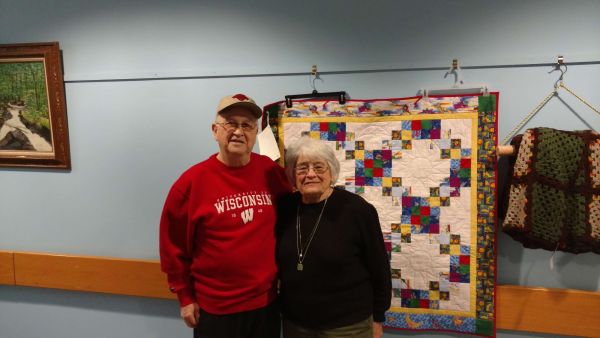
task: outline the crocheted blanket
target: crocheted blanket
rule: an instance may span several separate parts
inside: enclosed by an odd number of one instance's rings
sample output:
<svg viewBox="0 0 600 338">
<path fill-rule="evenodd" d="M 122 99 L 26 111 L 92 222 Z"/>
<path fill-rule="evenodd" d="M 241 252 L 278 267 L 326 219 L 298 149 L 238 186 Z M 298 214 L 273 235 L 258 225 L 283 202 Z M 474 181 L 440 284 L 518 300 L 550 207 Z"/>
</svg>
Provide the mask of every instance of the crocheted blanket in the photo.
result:
<svg viewBox="0 0 600 338">
<path fill-rule="evenodd" d="M 548 250 L 559 250 L 574 253 L 592 252 L 600 253 L 600 134 L 590 131 L 580 131 L 574 132 L 557 130 L 549 128 L 534 128 L 526 131 L 521 139 L 510 186 L 508 207 L 502 230 L 528 248 L 540 248 Z"/>
<path fill-rule="evenodd" d="M 497 101 L 498 93 L 489 96 L 471 95 L 444 97 L 414 97 L 391 99 L 350 100 L 343 104 L 333 101 L 295 101 L 291 108 L 281 101 L 265 107 L 264 129 L 267 120 L 277 138 L 282 155 L 286 145 L 305 134 L 323 141 L 333 149 L 341 165 L 337 186 L 362 196 L 377 209 L 392 268 L 392 306 L 386 315 L 385 326 L 400 329 L 449 331 L 494 336 L 495 250 L 495 165 Z"/>
</svg>

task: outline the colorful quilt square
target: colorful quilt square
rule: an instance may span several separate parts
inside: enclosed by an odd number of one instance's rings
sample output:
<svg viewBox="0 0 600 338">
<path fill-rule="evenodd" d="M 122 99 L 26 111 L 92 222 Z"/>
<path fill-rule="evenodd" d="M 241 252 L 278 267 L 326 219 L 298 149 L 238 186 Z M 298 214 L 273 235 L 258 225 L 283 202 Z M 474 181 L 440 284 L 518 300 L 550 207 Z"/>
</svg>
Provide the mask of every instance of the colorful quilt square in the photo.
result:
<svg viewBox="0 0 600 338">
<path fill-rule="evenodd" d="M 470 179 L 471 175 L 471 169 L 469 168 L 463 168 L 459 170 L 458 177 L 462 179 Z"/>
<path fill-rule="evenodd" d="M 448 197 L 440 197 L 440 202 L 442 207 L 449 206 L 450 206 L 450 198 Z"/>
<path fill-rule="evenodd" d="M 440 244 L 440 254 L 450 254 L 450 245 L 444 244 Z"/>
<path fill-rule="evenodd" d="M 453 255 L 460 255 L 460 245 L 452 244 L 450 244 L 450 254 Z"/>
<path fill-rule="evenodd" d="M 412 226 L 409 224 L 401 224 L 401 233 L 404 234 L 411 234 L 412 230 Z"/>
</svg>

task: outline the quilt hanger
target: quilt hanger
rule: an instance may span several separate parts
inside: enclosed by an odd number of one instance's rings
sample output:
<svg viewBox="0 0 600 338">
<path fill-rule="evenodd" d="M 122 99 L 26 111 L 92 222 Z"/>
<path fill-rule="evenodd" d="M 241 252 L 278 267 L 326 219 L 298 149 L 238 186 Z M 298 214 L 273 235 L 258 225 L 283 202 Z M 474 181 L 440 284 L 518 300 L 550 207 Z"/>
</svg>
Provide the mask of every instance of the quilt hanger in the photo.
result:
<svg viewBox="0 0 600 338">
<path fill-rule="evenodd" d="M 454 83 L 451 87 L 439 88 L 424 88 L 419 91 L 418 95 L 422 95 L 425 99 L 430 95 L 455 95 L 479 93 L 486 95 L 490 94 L 489 93 L 487 84 L 473 84 L 466 86 L 463 80 L 462 71 L 459 65 L 458 59 L 454 58 L 452 62 L 451 66 L 445 74 L 444 78 L 448 77 L 448 75 L 454 75 Z"/>
<path fill-rule="evenodd" d="M 511 155 L 515 153 L 512 145 L 507 145 L 510 141 L 523 126 L 533 118 L 547 103 L 550 99 L 558 95 L 558 89 L 563 88 L 568 92 L 596 113 L 600 115 L 600 110 L 592 105 L 587 101 L 566 86 L 565 86 L 563 78 L 568 69 L 566 63 L 565 65 L 563 56 L 558 56 L 558 60 L 552 71 L 548 72 L 560 71 L 561 75 L 554 85 L 554 89 L 526 116 L 519 123 L 502 141 L 502 146 L 499 146 L 499 155 Z M 595 132 L 597 130 L 590 126 Z"/>
<path fill-rule="evenodd" d="M 346 101 L 346 97 L 347 95 L 345 91 L 327 92 L 319 92 L 316 90 L 315 81 L 320 78 L 317 69 L 317 65 L 312 65 L 310 76 L 311 80 L 311 86 L 313 89 L 312 93 L 285 95 L 286 108 L 292 108 L 292 99 L 313 98 L 337 98 L 340 104 L 344 104 Z"/>
</svg>

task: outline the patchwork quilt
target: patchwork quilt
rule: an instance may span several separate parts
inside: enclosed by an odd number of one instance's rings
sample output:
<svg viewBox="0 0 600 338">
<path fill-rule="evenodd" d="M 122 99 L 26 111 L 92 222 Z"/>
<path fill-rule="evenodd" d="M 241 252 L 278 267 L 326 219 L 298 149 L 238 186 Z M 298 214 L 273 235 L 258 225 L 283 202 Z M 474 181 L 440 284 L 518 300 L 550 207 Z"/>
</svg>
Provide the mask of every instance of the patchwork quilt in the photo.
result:
<svg viewBox="0 0 600 338">
<path fill-rule="evenodd" d="M 351 100 L 342 105 L 336 101 L 295 101 L 289 109 L 283 101 L 266 106 L 263 128 L 271 126 L 283 156 L 287 144 L 304 135 L 327 142 L 334 151 L 341 165 L 337 186 L 360 195 L 376 207 L 392 267 L 392 306 L 386 315 L 385 327 L 401 329 L 452 331 L 487 336 L 495 336 L 495 270 L 496 182 L 497 110 L 498 92 L 487 95 L 469 95 L 446 97 L 413 97 L 389 99 Z"/>
</svg>

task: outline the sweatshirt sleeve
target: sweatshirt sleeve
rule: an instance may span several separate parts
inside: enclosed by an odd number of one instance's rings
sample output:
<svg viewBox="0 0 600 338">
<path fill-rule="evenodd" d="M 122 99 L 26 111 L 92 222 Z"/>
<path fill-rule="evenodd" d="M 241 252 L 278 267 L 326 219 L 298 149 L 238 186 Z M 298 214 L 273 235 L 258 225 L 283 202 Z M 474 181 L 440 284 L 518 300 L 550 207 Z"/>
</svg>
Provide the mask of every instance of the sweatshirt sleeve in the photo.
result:
<svg viewBox="0 0 600 338">
<path fill-rule="evenodd" d="M 177 295 L 180 305 L 184 306 L 195 302 L 194 291 L 191 276 L 192 250 L 191 239 L 193 232 L 189 220 L 188 209 L 189 197 L 175 185 L 171 189 L 167 197 L 160 220 L 159 243 L 161 270 L 167 274 L 169 289 Z"/>
<path fill-rule="evenodd" d="M 366 216 L 363 233 L 365 252 L 365 259 L 370 274 L 373 291 L 373 320 L 376 322 L 385 322 L 385 313 L 389 308 L 391 304 L 391 271 L 389 258 L 385 249 L 384 241 L 377 212 L 371 204 L 367 203 L 365 215 Z"/>
</svg>

